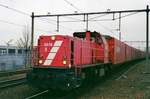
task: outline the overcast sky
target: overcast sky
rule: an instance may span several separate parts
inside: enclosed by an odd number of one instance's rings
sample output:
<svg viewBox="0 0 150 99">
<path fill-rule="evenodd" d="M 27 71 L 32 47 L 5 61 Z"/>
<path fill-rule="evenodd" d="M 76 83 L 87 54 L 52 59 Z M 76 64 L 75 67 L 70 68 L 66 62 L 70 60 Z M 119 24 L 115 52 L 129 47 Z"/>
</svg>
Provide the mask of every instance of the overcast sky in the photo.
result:
<svg viewBox="0 0 150 99">
<path fill-rule="evenodd" d="M 0 0 L 0 4 L 6 5 L 7 6 L 11 8 L 17 9 L 26 13 L 31 14 L 31 12 L 35 12 L 35 14 L 46 14 L 49 12 L 50 14 L 63 13 L 73 13 L 78 10 L 76 9 L 70 5 L 64 0 Z M 140 9 L 142 9 L 146 8 L 146 5 L 150 5 L 150 0 L 66 0 L 73 4 L 73 6 L 74 6 L 79 9 L 78 12 L 92 12 L 107 11 L 107 9 L 116 10 Z M 11 39 L 13 39 L 13 43 L 22 36 L 22 30 L 23 32 L 24 25 L 28 25 L 30 28 L 31 19 L 30 17 L 22 14 L 17 13 L 9 9 L 0 6 L 0 13 L 1 11 L 0 18 L 0 45 L 4 45 L 5 43 Z M 128 41 L 139 40 L 145 40 L 145 13 L 139 13 L 132 16 L 125 18 L 122 19 L 121 31 L 122 33 L 122 40 Z M 35 40 L 36 42 L 39 35 L 56 34 L 72 35 L 73 32 L 80 31 L 84 31 L 85 27 L 85 23 L 84 22 L 76 23 L 61 23 L 59 34 L 57 31 L 56 33 L 56 28 L 55 21 L 51 21 L 52 20 L 56 20 L 56 18 L 52 19 L 47 18 L 51 23 L 41 21 L 41 19 L 36 19 L 35 24 Z M 118 38 L 118 32 L 114 30 L 118 28 L 118 21 L 114 21 L 108 22 L 100 21 L 98 22 L 89 22 L 89 30 L 101 32 L 103 34 L 111 35 L 117 38 Z M 96 19 L 108 19 L 112 18 L 112 15 L 108 15 L 104 17 L 98 18 Z M 60 20 L 66 20 L 73 21 L 73 19 L 69 18 L 63 18 Z M 72 18 L 82 19 L 82 17 L 74 17 Z M 116 17 L 118 16 L 117 14 Z M 90 16 L 93 17 L 95 16 Z"/>
</svg>

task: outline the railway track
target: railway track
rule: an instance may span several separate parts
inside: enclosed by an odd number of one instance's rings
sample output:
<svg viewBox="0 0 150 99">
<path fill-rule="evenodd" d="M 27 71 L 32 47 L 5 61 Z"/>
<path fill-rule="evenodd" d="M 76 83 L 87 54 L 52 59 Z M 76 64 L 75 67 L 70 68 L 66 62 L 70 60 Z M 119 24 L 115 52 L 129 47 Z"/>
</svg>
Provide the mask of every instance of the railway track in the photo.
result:
<svg viewBox="0 0 150 99">
<path fill-rule="evenodd" d="M 22 78 L 14 79 L 2 81 L 0 81 L 0 89 L 11 87 L 16 86 L 22 84 L 26 82 L 26 78 L 24 77 Z"/>
<path fill-rule="evenodd" d="M 32 99 L 44 94 L 48 92 L 49 92 L 49 90 L 45 90 L 43 91 L 42 91 L 33 95 L 30 96 L 25 98 L 26 99 Z"/>
<path fill-rule="evenodd" d="M 88 91 L 98 86 L 102 86 L 105 81 L 110 80 L 118 80 L 122 78 L 124 74 L 125 75 L 127 75 L 125 74 L 136 67 L 136 65 L 134 64 L 139 64 L 134 62 L 130 64 L 131 65 L 127 64 L 123 65 L 117 68 L 118 69 L 112 72 L 114 73 L 112 73 L 108 76 L 107 76 L 104 78 L 100 79 L 95 82 L 91 82 L 91 83 L 87 85 L 87 84 L 84 85 L 80 88 L 73 90 L 72 90 L 69 92 L 54 93 L 49 90 L 42 91 L 38 93 L 34 93 L 36 94 L 30 96 L 24 99 L 43 99 L 44 96 L 44 99 L 54 98 L 55 99 L 71 99 L 71 97 L 75 97 L 73 99 L 77 98 L 78 96 L 82 96 L 82 94 L 87 93 L 88 93 Z M 135 66 L 131 66 L 134 65 L 135 65 Z"/>
<path fill-rule="evenodd" d="M 9 76 L 11 76 L 17 74 L 21 74 L 26 73 L 32 69 L 23 69 L 21 70 L 11 71 L 9 71 L 5 72 L 7 71 L 1 72 L 0 73 L 0 77 Z"/>
</svg>

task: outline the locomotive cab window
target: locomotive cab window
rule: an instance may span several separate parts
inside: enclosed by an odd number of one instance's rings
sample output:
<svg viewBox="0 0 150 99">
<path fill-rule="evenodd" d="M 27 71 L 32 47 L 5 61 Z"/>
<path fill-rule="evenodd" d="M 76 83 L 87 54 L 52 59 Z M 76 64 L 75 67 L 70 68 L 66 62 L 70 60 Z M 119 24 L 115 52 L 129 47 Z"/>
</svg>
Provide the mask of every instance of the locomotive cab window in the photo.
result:
<svg viewBox="0 0 150 99">
<path fill-rule="evenodd" d="M 74 35 L 72 36 L 80 38 L 85 39 L 86 35 L 85 36 L 85 32 L 76 32 L 72 34 Z"/>
<path fill-rule="evenodd" d="M 103 39 L 98 38 L 97 41 L 98 45 L 99 44 L 103 43 L 102 40 Z"/>
</svg>

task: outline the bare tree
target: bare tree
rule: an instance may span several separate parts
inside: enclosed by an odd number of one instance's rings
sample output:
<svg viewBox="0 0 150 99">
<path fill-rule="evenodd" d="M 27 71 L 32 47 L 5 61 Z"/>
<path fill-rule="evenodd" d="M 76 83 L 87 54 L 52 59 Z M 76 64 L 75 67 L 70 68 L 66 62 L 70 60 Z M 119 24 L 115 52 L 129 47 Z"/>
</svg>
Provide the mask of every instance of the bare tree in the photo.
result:
<svg viewBox="0 0 150 99">
<path fill-rule="evenodd" d="M 28 49 L 30 48 L 30 31 L 28 26 L 27 26 L 25 27 L 24 28 L 22 33 L 22 37 L 21 38 L 17 40 L 17 45 L 19 48 L 23 48 Z"/>
<path fill-rule="evenodd" d="M 24 48 L 25 50 L 25 67 L 27 67 L 27 66 L 30 62 L 29 53 L 30 55 L 29 51 L 30 47 L 30 31 L 28 25 L 25 27 L 24 28 L 22 33 L 22 37 L 21 37 L 17 40 L 17 44 L 18 48 Z"/>
<path fill-rule="evenodd" d="M 8 46 L 10 46 L 13 41 L 13 39 L 11 39 L 6 42 L 4 43 Z"/>
</svg>

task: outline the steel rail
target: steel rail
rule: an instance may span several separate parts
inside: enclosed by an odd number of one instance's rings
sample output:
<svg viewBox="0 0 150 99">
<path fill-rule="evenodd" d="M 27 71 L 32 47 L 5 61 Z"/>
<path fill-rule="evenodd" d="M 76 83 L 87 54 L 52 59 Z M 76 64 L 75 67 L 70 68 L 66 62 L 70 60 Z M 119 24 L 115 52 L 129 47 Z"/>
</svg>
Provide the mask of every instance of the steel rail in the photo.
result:
<svg viewBox="0 0 150 99">
<path fill-rule="evenodd" d="M 25 98 L 26 99 L 31 99 L 41 95 L 48 92 L 50 90 L 46 90 L 41 92 L 40 92 L 33 95 Z"/>
<path fill-rule="evenodd" d="M 0 83 L 0 89 L 11 87 L 25 83 L 26 81 L 25 77 L 17 79 L 15 79 L 2 81 Z"/>
<path fill-rule="evenodd" d="M 15 74 L 22 74 L 27 72 L 32 69 L 21 69 L 23 70 L 10 71 L 3 72 L 5 71 L 1 72 L 0 73 L 0 77 L 5 76 L 9 76 Z"/>
</svg>

